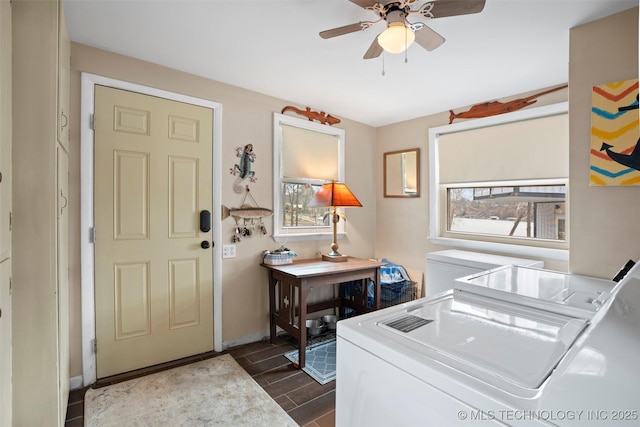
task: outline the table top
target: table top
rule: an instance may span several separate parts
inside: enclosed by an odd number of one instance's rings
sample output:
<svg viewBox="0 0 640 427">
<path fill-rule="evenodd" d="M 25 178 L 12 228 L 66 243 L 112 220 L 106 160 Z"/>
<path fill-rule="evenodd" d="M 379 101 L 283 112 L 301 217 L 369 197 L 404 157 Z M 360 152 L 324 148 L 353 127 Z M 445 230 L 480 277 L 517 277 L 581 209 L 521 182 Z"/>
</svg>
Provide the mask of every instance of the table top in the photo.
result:
<svg viewBox="0 0 640 427">
<path fill-rule="evenodd" d="M 364 259 L 352 257 L 348 257 L 348 261 L 341 262 L 324 261 L 320 259 L 314 259 L 296 260 L 291 264 L 273 265 L 261 264 L 263 267 L 296 277 L 300 278 L 307 277 L 362 270 L 372 268 L 378 268 L 387 264 L 386 263 L 368 259 Z"/>
</svg>

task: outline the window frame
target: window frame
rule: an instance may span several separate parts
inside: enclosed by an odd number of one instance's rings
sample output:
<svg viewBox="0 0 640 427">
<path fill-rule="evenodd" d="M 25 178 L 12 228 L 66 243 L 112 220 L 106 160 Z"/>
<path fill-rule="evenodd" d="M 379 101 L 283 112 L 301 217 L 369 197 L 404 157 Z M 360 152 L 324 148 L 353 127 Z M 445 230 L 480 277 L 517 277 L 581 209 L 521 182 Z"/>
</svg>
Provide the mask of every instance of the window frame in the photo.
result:
<svg viewBox="0 0 640 427">
<path fill-rule="evenodd" d="M 282 151 L 283 143 L 281 125 L 290 126 L 334 136 L 338 139 L 338 181 L 344 181 L 345 171 L 345 133 L 344 129 L 334 127 L 274 112 L 273 123 L 273 238 L 277 243 L 283 244 L 287 241 L 322 240 L 332 237 L 332 225 L 313 227 L 284 227 L 282 223 L 282 186 L 285 181 L 289 182 L 292 180 L 283 180 L 282 173 Z M 337 237 L 341 240 L 346 234 L 344 221 L 339 221 L 337 225 Z M 301 179 L 299 183 L 307 183 L 320 186 L 328 180 L 308 179 Z M 342 212 L 343 208 L 337 211 Z"/>
<path fill-rule="evenodd" d="M 438 147 L 440 135 L 457 132 L 470 130 L 562 114 L 568 114 L 568 101 L 555 104 L 461 122 L 449 125 L 429 128 L 429 233 L 428 238 L 433 244 L 474 250 L 502 252 L 522 256 L 529 256 L 552 259 L 569 260 L 569 234 L 567 229 L 566 240 L 562 243 L 545 241 L 539 242 L 523 241 L 516 239 L 507 242 L 502 238 L 496 238 L 492 236 L 480 235 L 471 237 L 465 233 L 449 232 L 446 228 L 446 224 L 443 220 L 447 214 L 447 194 L 446 187 L 440 183 Z M 561 183 L 565 185 L 566 191 L 566 217 L 569 218 L 569 181 L 567 176 L 551 180 L 538 179 L 517 182 L 548 184 L 553 183 Z M 483 186 L 509 185 L 514 180 L 506 180 L 489 183 L 463 183 L 464 187 Z"/>
<path fill-rule="evenodd" d="M 447 216 L 441 215 L 441 221 L 440 228 L 442 231 L 442 238 L 464 239 L 478 241 L 486 241 L 509 244 L 529 246 L 540 248 L 561 249 L 568 249 L 568 240 L 551 239 L 517 236 L 507 236 L 476 232 L 469 232 L 453 230 L 448 230 L 448 225 Z M 446 205 L 445 210 L 448 216 L 449 210 L 448 190 L 460 188 L 485 188 L 508 187 L 553 186 L 564 185 L 565 193 L 565 207 L 568 206 L 567 199 L 568 179 L 563 178 L 561 179 L 548 179 L 501 181 L 485 182 L 480 183 L 476 182 L 467 183 L 443 184 L 440 186 L 441 196 L 443 198 L 440 203 Z"/>
</svg>

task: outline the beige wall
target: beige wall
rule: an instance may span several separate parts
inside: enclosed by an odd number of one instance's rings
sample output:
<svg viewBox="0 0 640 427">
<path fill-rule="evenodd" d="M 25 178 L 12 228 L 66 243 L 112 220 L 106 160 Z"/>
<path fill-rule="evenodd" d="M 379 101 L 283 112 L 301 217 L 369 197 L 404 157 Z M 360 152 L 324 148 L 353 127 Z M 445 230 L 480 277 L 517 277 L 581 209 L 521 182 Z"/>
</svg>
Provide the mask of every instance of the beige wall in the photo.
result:
<svg viewBox="0 0 640 427">
<path fill-rule="evenodd" d="M 570 75 L 570 88 L 541 97 L 531 108 L 569 100 L 570 122 L 570 257 L 569 262 L 545 259 L 545 268 L 610 279 L 628 259 L 640 260 L 640 223 L 637 219 L 640 208 L 640 187 L 620 188 L 600 188 L 588 186 L 589 168 L 591 85 L 629 79 L 638 78 L 638 9 L 636 8 L 571 30 Z M 376 258 L 385 257 L 404 264 L 417 278 L 425 272 L 426 253 L 451 248 L 431 244 L 427 237 L 429 232 L 428 132 L 430 127 L 447 125 L 449 117 L 448 112 L 437 114 L 378 128 L 376 153 L 377 203 Z M 421 147 L 421 197 L 417 199 L 383 198 L 382 177 L 383 152 Z M 539 92 L 542 89 L 500 100 L 506 101 Z M 456 112 L 465 111 L 470 107 L 451 106 Z"/>
<path fill-rule="evenodd" d="M 407 267 L 414 280 L 422 280 L 425 271 L 426 253 L 449 249 L 451 248 L 432 244 L 429 240 L 429 146 L 428 133 L 430 128 L 449 124 L 449 112 L 441 113 L 377 128 L 376 173 L 379 178 L 377 182 L 377 202 L 376 257 L 380 258 L 385 257 L 395 262 L 401 263 Z M 383 153 L 416 147 L 421 148 L 421 197 L 402 199 L 383 197 L 382 177 L 383 173 Z M 538 98 L 531 108 L 567 101 L 567 88 Z M 567 261 L 545 260 L 545 266 L 554 270 L 567 271 Z M 503 99 L 503 102 L 541 92 L 544 88 L 534 91 Z M 457 112 L 468 110 L 470 106 L 451 106 Z"/>
<path fill-rule="evenodd" d="M 629 259 L 640 260 L 640 186 L 628 187 L 589 187 L 590 147 L 591 86 L 638 78 L 638 7 L 630 10 L 572 29 L 570 33 L 570 54 L 569 75 L 571 86 L 569 101 L 570 123 L 570 231 L 571 246 L 570 269 L 573 273 L 609 278 Z"/>
<path fill-rule="evenodd" d="M 546 268 L 610 278 L 625 260 L 640 258 L 639 224 L 636 219 L 640 200 L 640 188 L 588 188 L 589 113 L 591 85 L 637 77 L 637 23 L 638 11 L 635 9 L 571 31 L 570 114 L 571 149 L 570 192 L 571 214 L 570 220 L 571 248 L 570 262 L 545 259 Z M 428 129 L 448 123 L 449 112 L 428 116 L 375 129 L 343 118 L 338 126 L 346 130 L 347 150 L 346 181 L 363 204 L 363 208 L 349 210 L 348 241 L 340 241 L 341 252 L 360 257 L 387 257 L 406 266 L 415 279 L 421 280 L 427 253 L 448 248 L 431 244 L 428 239 Z M 223 105 L 222 177 L 223 205 L 237 206 L 242 198 L 231 190 L 234 178 L 227 171 L 237 160 L 234 148 L 251 142 L 258 157 L 253 166 L 259 181 L 252 185 L 252 193 L 261 206 L 272 207 L 272 114 L 292 103 L 232 86 L 74 43 L 72 49 L 71 111 L 72 118 L 70 178 L 71 210 L 70 270 L 71 299 L 71 375 L 76 376 L 82 373 L 81 350 L 79 227 L 79 123 L 80 71 L 87 72 L 215 101 Z M 265 333 L 268 325 L 266 275 L 258 265 L 261 251 L 279 246 L 271 238 L 255 236 L 237 244 L 237 258 L 222 260 L 223 317 L 223 340 L 229 344 L 240 338 Z M 383 198 L 382 174 L 383 152 L 416 147 L 421 148 L 421 198 Z M 328 242 L 286 242 L 302 258 L 315 257 L 320 250 L 326 250 Z M 540 98 L 533 107 L 569 100 L 567 89 Z M 231 218 L 223 221 L 223 241 L 215 244 L 229 243 L 233 227 Z M 592 54 L 595 46 L 603 46 L 599 51 L 607 54 L 606 59 Z M 540 91 L 536 90 L 500 100 L 507 101 Z M 465 111 L 470 106 L 451 106 L 456 111 Z M 617 40 L 618 49 L 611 49 L 611 39 Z"/>
<path fill-rule="evenodd" d="M 260 206 L 272 208 L 273 113 L 292 103 L 233 86 L 78 44 L 72 44 L 71 106 L 70 213 L 70 274 L 71 308 L 71 377 L 82 374 L 81 348 L 80 221 L 80 71 L 215 101 L 223 105 L 222 122 L 222 204 L 231 207 L 239 207 L 243 196 L 233 192 L 234 177 L 228 171 L 238 160 L 235 148 L 249 143 L 253 144 L 257 158 L 252 167 L 258 179 L 251 187 L 251 193 Z M 232 345 L 236 340 L 252 336 L 260 339 L 268 330 L 268 304 L 267 273 L 260 265 L 262 250 L 280 247 L 271 237 L 256 235 L 242 240 L 236 247 L 237 257 L 233 259 L 224 259 L 218 268 L 222 268 L 223 342 Z M 336 126 L 346 130 L 346 182 L 362 203 L 364 208 L 348 210 L 348 240 L 340 240 L 340 248 L 343 253 L 366 258 L 374 256 L 376 214 L 375 209 L 375 170 L 361 165 L 373 165 L 375 156 L 375 129 L 341 117 L 342 122 Z M 300 258 L 316 257 L 321 250 L 326 253 L 331 242 L 327 241 L 287 242 L 286 245 L 297 252 Z M 223 241 L 214 244 L 228 244 L 233 234 L 234 221 L 230 217 L 222 222 Z M 270 217 L 265 222 L 270 233 L 273 229 Z M 315 110 L 322 106 L 309 106 Z"/>
</svg>

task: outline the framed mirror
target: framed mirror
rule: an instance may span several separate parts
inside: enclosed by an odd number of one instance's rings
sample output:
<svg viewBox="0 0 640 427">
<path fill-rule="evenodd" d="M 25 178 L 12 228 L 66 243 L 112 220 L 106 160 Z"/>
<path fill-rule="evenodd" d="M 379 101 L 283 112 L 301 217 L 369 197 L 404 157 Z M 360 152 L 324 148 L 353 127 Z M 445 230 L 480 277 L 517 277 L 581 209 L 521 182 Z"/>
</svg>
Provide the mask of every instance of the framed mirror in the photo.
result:
<svg viewBox="0 0 640 427">
<path fill-rule="evenodd" d="M 384 153 L 383 163 L 384 197 L 420 197 L 420 148 L 409 149 Z"/>
</svg>

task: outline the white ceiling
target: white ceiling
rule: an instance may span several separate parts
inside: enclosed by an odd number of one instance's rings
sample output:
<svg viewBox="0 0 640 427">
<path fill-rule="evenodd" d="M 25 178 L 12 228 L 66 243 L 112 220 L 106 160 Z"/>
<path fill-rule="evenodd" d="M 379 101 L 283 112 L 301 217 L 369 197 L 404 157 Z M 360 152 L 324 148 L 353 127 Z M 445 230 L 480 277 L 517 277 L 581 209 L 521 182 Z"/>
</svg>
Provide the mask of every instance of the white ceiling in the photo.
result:
<svg viewBox="0 0 640 427">
<path fill-rule="evenodd" d="M 317 35 L 320 31 L 362 21 L 376 20 L 377 15 L 345 0 L 64 0 L 65 13 L 72 41 L 134 57 L 283 99 L 295 105 L 358 121 L 376 127 L 564 83 L 568 80 L 569 28 L 639 5 L 637 0 L 487 0 L 484 10 L 479 14 L 423 20 L 447 40 L 442 46 L 430 53 L 415 44 L 408 49 L 408 62 L 404 63 L 404 54 L 383 54 L 380 58 L 368 60 L 361 59 L 372 41 L 386 26 L 382 22 L 367 30 L 324 40 Z M 413 15 L 412 22 L 420 20 Z"/>
</svg>

